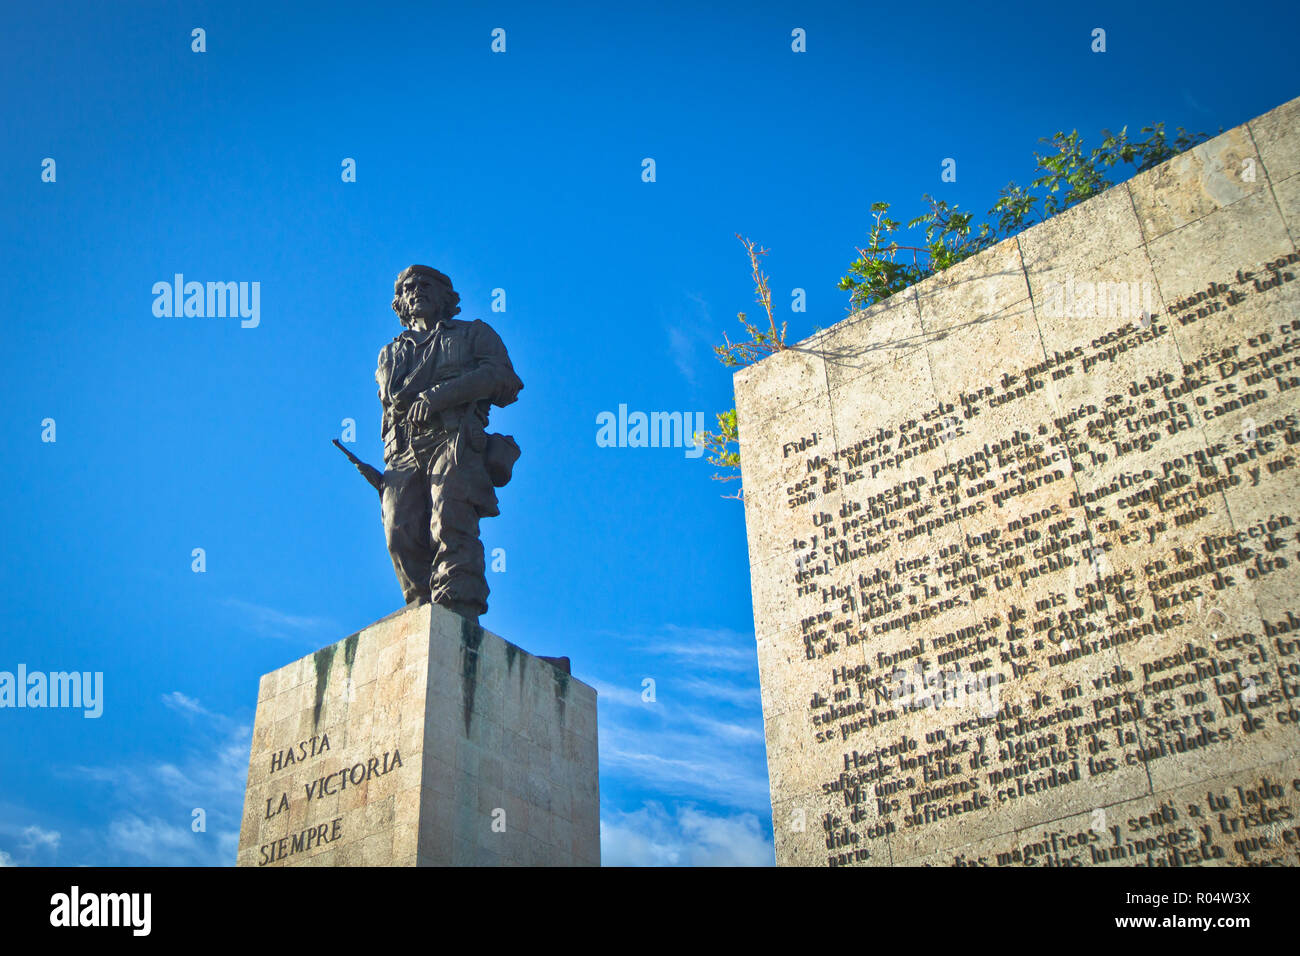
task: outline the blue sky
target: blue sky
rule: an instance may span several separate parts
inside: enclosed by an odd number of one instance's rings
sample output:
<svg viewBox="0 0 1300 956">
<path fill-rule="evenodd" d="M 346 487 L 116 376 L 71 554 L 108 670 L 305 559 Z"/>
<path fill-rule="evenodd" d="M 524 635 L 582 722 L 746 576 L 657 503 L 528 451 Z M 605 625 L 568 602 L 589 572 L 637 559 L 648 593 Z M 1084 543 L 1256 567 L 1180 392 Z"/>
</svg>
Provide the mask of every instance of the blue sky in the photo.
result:
<svg viewBox="0 0 1300 956">
<path fill-rule="evenodd" d="M 512 4 L 158 3 L 9 5 L 0 32 L 0 238 L 4 299 L 0 495 L 7 541 L 0 553 L 0 669 L 103 671 L 104 715 L 95 721 L 68 710 L 0 710 L 0 864 L 231 864 L 259 675 L 380 619 L 400 603 L 372 492 L 329 444 L 355 418 L 359 456 L 380 461 L 374 357 L 400 328 L 388 305 L 396 272 L 415 261 L 446 271 L 462 296 L 462 318 L 485 318 L 504 338 L 526 390 L 492 425 L 517 437 L 524 452 L 483 542 L 506 553 L 483 625 L 534 653 L 571 656 L 575 675 L 599 689 L 603 847 L 606 863 L 771 863 L 771 831 L 742 509 L 684 449 L 598 447 L 596 415 L 628 409 L 713 413 L 731 406 L 730 377 L 709 350 L 754 303 L 739 231 L 767 246 L 775 301 L 795 340 L 844 317 L 848 296 L 835 288 L 881 199 L 910 219 L 926 191 L 982 212 L 1009 179 L 1028 180 L 1039 137 L 1077 127 L 1093 145 L 1100 129 L 1162 121 L 1212 133 L 1245 121 L 1300 93 L 1295 10 L 1232 18 L 1210 3 L 1035 5 L 992 11 L 981 5 L 738 4 L 709 13 L 692 5 Z M 260 320 L 155 317 L 151 287 L 178 272 L 193 280 L 260 282 Z M 793 288 L 807 290 L 807 312 L 789 312 Z M 1092 28 L 1107 30 L 1107 52 L 1090 52 Z M 940 163 L 956 158 L 957 182 L 940 183 Z M 206 53 L 191 51 L 192 28 L 206 29 Z M 506 53 L 490 51 L 492 29 L 506 30 Z M 792 29 L 806 30 L 807 53 L 791 51 Z M 207 831 L 191 832 L 194 807 L 206 809 Z M 340 179 L 344 157 L 356 160 L 356 183 Z M 191 571 L 192 549 L 205 549 L 206 572 Z M 56 182 L 41 182 L 44 158 L 56 160 Z M 642 159 L 655 159 L 656 182 L 642 182 Z M 493 289 L 505 289 L 505 312 L 490 311 Z M 56 442 L 41 441 L 43 420 L 56 421 Z M 643 679 L 656 681 L 656 702 L 642 701 Z"/>
</svg>

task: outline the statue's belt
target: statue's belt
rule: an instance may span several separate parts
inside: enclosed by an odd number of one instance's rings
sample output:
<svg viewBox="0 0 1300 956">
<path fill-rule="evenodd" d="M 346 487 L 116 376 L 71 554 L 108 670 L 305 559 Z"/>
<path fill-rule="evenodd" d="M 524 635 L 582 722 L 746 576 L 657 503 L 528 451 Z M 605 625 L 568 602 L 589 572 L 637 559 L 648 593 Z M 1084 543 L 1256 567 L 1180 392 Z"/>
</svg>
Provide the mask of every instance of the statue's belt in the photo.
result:
<svg viewBox="0 0 1300 956">
<path fill-rule="evenodd" d="M 412 424 L 403 418 L 394 420 L 384 438 L 386 452 L 393 447 L 410 447 L 417 442 L 424 444 L 464 433 L 469 444 L 476 451 L 483 451 L 486 423 L 462 408 L 445 410 L 437 414 L 431 422 Z"/>
<path fill-rule="evenodd" d="M 446 439 L 453 440 L 462 434 L 469 449 L 481 455 L 493 486 L 501 487 L 510 481 L 514 464 L 520 455 L 520 449 L 512 436 L 487 433 L 483 423 L 470 419 L 451 429 L 435 423 L 424 426 L 412 426 L 405 422 L 394 422 L 392 438 L 385 437 L 385 461 L 389 460 L 391 451 L 414 448 L 413 438 L 426 448 Z"/>
</svg>

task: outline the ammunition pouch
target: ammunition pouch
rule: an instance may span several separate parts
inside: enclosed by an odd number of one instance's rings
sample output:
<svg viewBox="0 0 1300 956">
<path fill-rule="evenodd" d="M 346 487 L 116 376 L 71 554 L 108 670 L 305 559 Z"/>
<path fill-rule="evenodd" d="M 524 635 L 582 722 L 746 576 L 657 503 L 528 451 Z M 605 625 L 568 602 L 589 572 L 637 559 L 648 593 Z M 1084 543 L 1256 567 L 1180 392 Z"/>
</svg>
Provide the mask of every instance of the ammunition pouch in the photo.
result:
<svg viewBox="0 0 1300 956">
<path fill-rule="evenodd" d="M 486 447 L 484 453 L 484 461 L 488 475 L 494 487 L 503 487 L 511 480 L 513 467 L 522 452 L 512 436 L 496 434 L 486 434 Z"/>
<path fill-rule="evenodd" d="M 399 432 L 399 426 L 393 424 L 385 430 L 383 436 L 384 448 L 383 455 L 385 462 L 389 461 L 402 451 L 404 443 L 403 439 Z"/>
</svg>

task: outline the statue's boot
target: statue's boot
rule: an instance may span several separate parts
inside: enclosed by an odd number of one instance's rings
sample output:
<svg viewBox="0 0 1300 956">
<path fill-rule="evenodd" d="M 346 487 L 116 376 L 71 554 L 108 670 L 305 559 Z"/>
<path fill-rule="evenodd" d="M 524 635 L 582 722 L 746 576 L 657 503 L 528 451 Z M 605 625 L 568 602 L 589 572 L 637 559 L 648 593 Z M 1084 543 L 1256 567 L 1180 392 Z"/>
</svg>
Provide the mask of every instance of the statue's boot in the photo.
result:
<svg viewBox="0 0 1300 956">
<path fill-rule="evenodd" d="M 481 605 L 470 602 L 456 601 L 449 601 L 444 606 L 474 624 L 478 624 L 480 615 L 486 611 Z"/>
</svg>

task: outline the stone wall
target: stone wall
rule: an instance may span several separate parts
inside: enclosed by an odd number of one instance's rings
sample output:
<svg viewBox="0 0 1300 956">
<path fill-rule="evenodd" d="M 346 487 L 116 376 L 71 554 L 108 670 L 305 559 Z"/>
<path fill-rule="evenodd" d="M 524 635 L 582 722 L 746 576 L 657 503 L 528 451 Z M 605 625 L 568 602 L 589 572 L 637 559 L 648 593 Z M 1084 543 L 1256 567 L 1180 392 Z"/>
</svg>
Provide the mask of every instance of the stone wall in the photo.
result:
<svg viewBox="0 0 1300 956">
<path fill-rule="evenodd" d="M 1300 353 L 1300 100 L 1290 101 L 735 375 L 745 506 L 778 862 L 784 864 L 1300 864 Z"/>
</svg>

